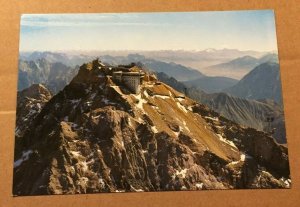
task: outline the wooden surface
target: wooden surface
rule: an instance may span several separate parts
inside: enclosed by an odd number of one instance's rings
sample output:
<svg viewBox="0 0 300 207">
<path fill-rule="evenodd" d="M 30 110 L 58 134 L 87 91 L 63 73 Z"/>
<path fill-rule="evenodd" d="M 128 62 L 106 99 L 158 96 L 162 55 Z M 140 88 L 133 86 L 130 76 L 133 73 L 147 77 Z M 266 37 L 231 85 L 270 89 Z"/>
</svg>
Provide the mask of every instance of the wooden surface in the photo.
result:
<svg viewBox="0 0 300 207">
<path fill-rule="evenodd" d="M 74 207 L 111 206 L 116 207 L 137 206 L 141 207 L 148 206 L 180 207 L 187 206 L 204 206 L 208 207 L 225 206 L 281 206 L 285 207 L 300 206 L 300 107 L 300 57 L 300 4 L 299 0 L 169 0 L 48 0 L 0 0 L 0 45 L 1 49 L 0 74 L 0 181 L 0 207 L 19 206 L 17 207 L 28 206 L 33 207 L 40 206 L 45 207 L 49 206 Z M 292 189 L 288 190 L 220 190 L 185 192 L 130 193 L 81 195 L 12 197 L 12 183 L 15 115 L 18 61 L 19 33 L 20 14 L 25 13 L 90 13 L 113 12 L 149 12 L 172 11 L 201 11 L 224 10 L 247 10 L 250 9 L 275 9 L 277 33 L 285 114 L 286 118 L 287 136 L 291 168 L 292 184 Z"/>
</svg>

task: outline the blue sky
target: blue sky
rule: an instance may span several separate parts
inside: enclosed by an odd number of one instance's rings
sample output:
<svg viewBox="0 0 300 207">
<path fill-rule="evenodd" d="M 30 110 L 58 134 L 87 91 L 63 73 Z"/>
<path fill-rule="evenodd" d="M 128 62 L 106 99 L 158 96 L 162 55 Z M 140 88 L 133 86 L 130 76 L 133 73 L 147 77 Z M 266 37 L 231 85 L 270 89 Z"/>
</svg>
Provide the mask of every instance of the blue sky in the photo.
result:
<svg viewBox="0 0 300 207">
<path fill-rule="evenodd" d="M 277 44 L 274 18 L 274 14 L 272 10 L 262 10 L 258 11 L 203 12 L 149 13 L 130 13 L 116 14 L 112 13 L 92 14 L 24 14 L 21 18 L 20 51 L 29 51 L 38 50 L 45 51 L 68 50 L 182 50 L 201 50 L 209 48 L 221 49 L 226 48 L 245 50 L 268 51 L 277 50 Z"/>
</svg>

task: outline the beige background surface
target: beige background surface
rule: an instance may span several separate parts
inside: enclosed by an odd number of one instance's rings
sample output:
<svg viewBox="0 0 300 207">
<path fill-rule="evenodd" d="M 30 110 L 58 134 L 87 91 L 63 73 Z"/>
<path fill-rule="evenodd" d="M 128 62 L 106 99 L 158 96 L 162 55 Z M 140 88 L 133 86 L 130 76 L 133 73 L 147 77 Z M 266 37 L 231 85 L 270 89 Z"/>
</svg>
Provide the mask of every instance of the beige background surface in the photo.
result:
<svg viewBox="0 0 300 207">
<path fill-rule="evenodd" d="M 0 207 L 19 206 L 17 207 L 28 206 L 32 207 L 39 206 L 63 207 L 104 206 L 141 206 L 163 206 L 167 207 L 186 206 L 273 206 L 300 206 L 300 110 L 299 106 L 300 98 L 300 48 L 300 14 L 300 0 L 294 0 L 175 0 L 59 0 L 0 0 L 0 49 L 1 53 L 0 70 Z M 284 105 L 286 117 L 287 132 L 292 180 L 292 189 L 288 190 L 236 190 L 184 192 L 133 193 L 55 196 L 12 197 L 12 183 L 15 117 L 18 59 L 19 28 L 20 14 L 25 13 L 78 13 L 125 12 L 178 11 L 241 10 L 249 9 L 275 9 L 278 42 Z"/>
</svg>

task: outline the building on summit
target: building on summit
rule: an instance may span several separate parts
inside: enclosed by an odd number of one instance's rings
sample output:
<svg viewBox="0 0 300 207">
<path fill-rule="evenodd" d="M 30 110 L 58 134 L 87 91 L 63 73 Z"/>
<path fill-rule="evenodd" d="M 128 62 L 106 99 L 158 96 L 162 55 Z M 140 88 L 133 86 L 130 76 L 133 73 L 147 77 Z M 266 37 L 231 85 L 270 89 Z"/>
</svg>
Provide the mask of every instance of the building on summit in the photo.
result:
<svg viewBox="0 0 300 207">
<path fill-rule="evenodd" d="M 140 93 L 140 86 L 144 77 L 145 74 L 141 68 L 137 66 L 133 63 L 127 65 L 109 66 L 98 60 L 99 65 L 99 69 L 105 70 L 104 71 L 106 75 L 112 75 L 113 80 L 117 83 L 123 84 L 132 92 L 136 94 Z"/>
<path fill-rule="evenodd" d="M 124 83 L 128 88 L 130 90 L 134 93 L 137 94 L 140 92 L 140 86 L 142 82 L 142 79 L 144 75 L 144 73 L 138 72 L 131 72 L 115 71 L 117 72 L 113 72 L 113 79 L 118 82 L 120 83 Z"/>
</svg>

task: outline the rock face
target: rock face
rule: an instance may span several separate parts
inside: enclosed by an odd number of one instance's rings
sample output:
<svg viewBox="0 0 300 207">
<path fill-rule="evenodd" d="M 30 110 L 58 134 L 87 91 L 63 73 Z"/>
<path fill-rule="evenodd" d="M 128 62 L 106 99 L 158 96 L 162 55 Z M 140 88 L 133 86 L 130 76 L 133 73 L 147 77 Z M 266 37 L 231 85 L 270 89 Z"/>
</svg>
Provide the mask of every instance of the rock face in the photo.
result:
<svg viewBox="0 0 300 207">
<path fill-rule="evenodd" d="M 65 194 L 111 192 L 127 192 L 216 189 L 255 188 L 289 188 L 290 182 L 288 157 L 287 148 L 278 144 L 266 134 L 250 128 L 244 128 L 224 118 L 200 104 L 186 97 L 169 86 L 154 79 L 144 81 L 141 87 L 141 93 L 137 95 L 131 94 L 125 86 L 117 86 L 111 78 L 104 73 L 97 60 L 81 66 L 77 76 L 60 92 L 49 100 L 33 121 L 31 127 L 16 144 L 13 195 Z"/>
<path fill-rule="evenodd" d="M 244 77 L 234 86 L 223 91 L 242 98 L 253 99 L 269 99 L 273 100 L 279 104 L 282 104 L 282 100 L 281 85 L 280 77 L 279 64 L 277 63 L 268 62 L 260 65 L 255 68 Z"/>
<path fill-rule="evenodd" d="M 19 63 L 19 75 L 18 73 L 19 79 L 18 90 L 23 90 L 29 87 L 33 84 L 37 84 L 42 83 L 54 93 L 56 93 L 65 87 L 76 74 L 79 68 L 66 66 L 65 64 L 58 62 L 51 62 L 46 59 L 42 58 L 40 59 L 32 60 L 28 61 L 20 60 Z"/>
<path fill-rule="evenodd" d="M 219 113 L 223 116 L 241 125 L 254 128 L 260 131 L 264 131 L 270 133 L 275 138 L 277 142 L 282 144 L 286 143 L 286 139 L 284 113 L 282 107 L 271 100 L 267 101 L 262 100 L 260 101 L 243 99 L 238 97 L 234 97 L 230 95 L 223 93 L 207 94 L 203 93 L 199 101 L 207 106 L 211 109 Z M 267 122 L 270 117 L 274 120 L 271 122 Z"/>
<path fill-rule="evenodd" d="M 17 97 L 17 101 L 16 122 L 16 129 L 15 133 L 16 137 L 22 137 L 24 133 L 24 132 L 31 124 L 33 120 L 38 114 L 46 103 L 52 98 L 52 94 L 50 92 L 46 87 L 41 84 L 34 84 L 28 88 L 18 92 Z"/>
</svg>

